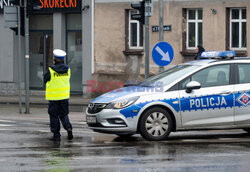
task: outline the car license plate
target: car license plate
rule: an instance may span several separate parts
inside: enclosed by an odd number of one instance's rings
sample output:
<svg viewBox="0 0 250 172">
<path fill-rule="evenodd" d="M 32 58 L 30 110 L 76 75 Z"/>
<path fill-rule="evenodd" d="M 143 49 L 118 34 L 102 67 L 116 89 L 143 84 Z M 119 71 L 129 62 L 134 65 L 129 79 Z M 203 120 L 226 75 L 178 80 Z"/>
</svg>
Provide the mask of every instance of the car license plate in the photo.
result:
<svg viewBox="0 0 250 172">
<path fill-rule="evenodd" d="M 88 124 L 92 124 L 96 123 L 96 117 L 94 116 L 88 116 L 87 115 L 86 120 Z"/>
</svg>

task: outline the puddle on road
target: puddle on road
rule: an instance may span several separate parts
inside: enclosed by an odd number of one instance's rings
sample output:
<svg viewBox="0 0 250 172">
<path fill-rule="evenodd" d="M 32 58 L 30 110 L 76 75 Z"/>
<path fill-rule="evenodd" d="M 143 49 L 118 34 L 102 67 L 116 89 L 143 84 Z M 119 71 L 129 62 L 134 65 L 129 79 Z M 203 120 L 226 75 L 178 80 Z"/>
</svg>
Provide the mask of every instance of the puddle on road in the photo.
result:
<svg viewBox="0 0 250 172">
<path fill-rule="evenodd" d="M 46 172 L 69 172 L 70 170 L 70 164 L 71 158 L 73 155 L 72 151 L 63 149 L 52 149 L 48 151 L 46 151 L 45 155 L 42 156 L 44 157 L 43 159 L 46 165 Z"/>
</svg>

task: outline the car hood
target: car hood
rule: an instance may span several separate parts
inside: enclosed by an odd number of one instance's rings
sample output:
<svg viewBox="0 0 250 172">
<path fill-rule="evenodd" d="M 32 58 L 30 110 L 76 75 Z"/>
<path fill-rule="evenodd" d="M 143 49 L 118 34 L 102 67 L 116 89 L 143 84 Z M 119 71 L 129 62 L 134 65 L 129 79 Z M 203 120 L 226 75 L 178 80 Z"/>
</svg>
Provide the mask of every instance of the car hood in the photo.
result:
<svg viewBox="0 0 250 172">
<path fill-rule="evenodd" d="M 130 86 L 126 87 L 120 88 L 110 92 L 104 94 L 92 100 L 91 103 L 110 103 L 110 102 L 125 98 L 129 98 L 131 97 L 144 95 L 156 93 L 163 92 L 163 88 L 158 87 L 140 86 Z"/>
</svg>

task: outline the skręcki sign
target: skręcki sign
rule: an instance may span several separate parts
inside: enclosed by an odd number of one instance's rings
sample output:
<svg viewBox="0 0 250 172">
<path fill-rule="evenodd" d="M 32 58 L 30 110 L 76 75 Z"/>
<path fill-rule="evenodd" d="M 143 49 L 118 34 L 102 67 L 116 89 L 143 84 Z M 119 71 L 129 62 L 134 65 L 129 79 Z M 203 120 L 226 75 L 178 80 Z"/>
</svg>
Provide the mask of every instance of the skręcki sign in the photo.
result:
<svg viewBox="0 0 250 172">
<path fill-rule="evenodd" d="M 40 0 L 41 5 L 40 8 L 73 8 L 77 7 L 77 0 Z"/>
<path fill-rule="evenodd" d="M 67 13 L 72 12 L 81 12 L 81 0 L 31 0 L 32 8 L 32 12 L 35 13 L 46 13 L 59 12 L 63 12 Z"/>
</svg>

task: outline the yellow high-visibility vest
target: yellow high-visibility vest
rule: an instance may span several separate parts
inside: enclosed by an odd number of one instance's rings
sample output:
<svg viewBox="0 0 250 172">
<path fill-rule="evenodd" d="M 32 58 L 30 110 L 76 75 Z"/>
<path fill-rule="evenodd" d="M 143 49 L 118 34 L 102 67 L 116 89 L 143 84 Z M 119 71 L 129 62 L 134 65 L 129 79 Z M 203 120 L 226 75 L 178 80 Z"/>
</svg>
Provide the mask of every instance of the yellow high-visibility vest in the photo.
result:
<svg viewBox="0 0 250 172">
<path fill-rule="evenodd" d="M 46 84 L 46 100 L 60 100 L 69 99 L 70 95 L 70 74 L 71 76 L 70 68 L 69 68 L 67 73 L 61 74 L 54 71 L 50 66 L 49 69 L 51 77 L 50 82 L 49 80 Z"/>
</svg>

